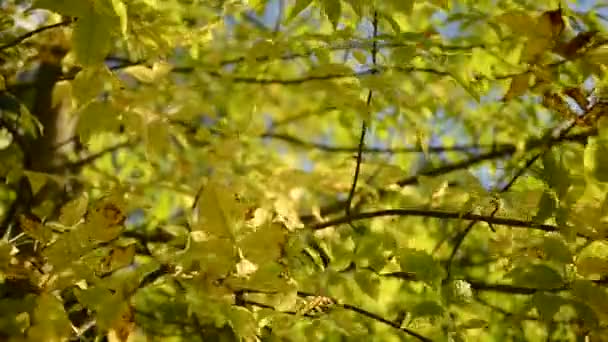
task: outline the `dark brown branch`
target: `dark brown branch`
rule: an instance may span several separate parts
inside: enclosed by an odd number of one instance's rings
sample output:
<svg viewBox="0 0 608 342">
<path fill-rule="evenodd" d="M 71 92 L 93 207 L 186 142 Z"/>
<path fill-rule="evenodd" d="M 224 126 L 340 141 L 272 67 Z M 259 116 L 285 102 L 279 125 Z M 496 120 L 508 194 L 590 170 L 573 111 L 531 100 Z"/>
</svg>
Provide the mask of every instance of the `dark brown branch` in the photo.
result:
<svg viewBox="0 0 608 342">
<path fill-rule="evenodd" d="M 335 306 L 354 312 L 390 326 L 420 340 L 420 341 L 431 342 L 432 340 L 417 333 L 407 328 L 401 327 L 401 323 L 388 320 L 378 315 L 353 305 L 340 303 L 340 301 L 334 298 L 323 296 L 329 299 L 333 302 Z M 241 288 L 235 291 L 237 298 L 242 297 L 242 294 L 247 293 L 252 293 L 273 294 L 277 292 L 273 291 L 267 291 Z M 302 291 L 298 291 L 297 293 L 299 297 L 317 297 L 317 294 Z M 270 307 L 268 308 L 275 309 Z"/>
<path fill-rule="evenodd" d="M 131 146 L 136 143 L 132 141 L 127 141 L 107 148 L 103 150 L 81 159 L 77 161 L 67 163 L 53 167 L 49 172 L 56 172 L 60 171 L 65 170 L 75 171 L 85 166 L 94 162 L 105 155 L 127 147 Z"/>
<path fill-rule="evenodd" d="M 347 310 L 352 311 L 364 316 L 385 324 L 402 331 L 409 335 L 414 337 L 421 341 L 426 341 L 430 342 L 432 340 L 423 336 L 419 334 L 414 331 L 404 327 L 401 327 L 401 322 L 396 322 L 390 321 L 376 314 L 370 312 L 349 304 L 339 304 L 337 305 Z"/>
<path fill-rule="evenodd" d="M 506 226 L 539 230 L 549 232 L 560 231 L 559 227 L 557 226 L 529 221 L 500 217 L 496 217 L 467 213 L 454 212 L 438 210 L 412 209 L 387 209 L 353 214 L 349 217 L 341 217 L 312 225 L 310 228 L 316 230 L 336 226 L 347 223 L 350 220 L 356 221 L 380 217 L 393 216 L 409 216 L 424 217 L 444 219 L 460 219 L 477 221 Z M 579 232 L 578 237 L 592 238 Z"/>
<path fill-rule="evenodd" d="M 13 47 L 18 45 L 25 40 L 35 35 L 54 28 L 66 26 L 70 25 L 74 20 L 66 20 L 61 22 L 54 24 L 43 26 L 36 29 L 28 32 L 16 38 L 10 42 L 0 46 L 0 51 Z"/>
<path fill-rule="evenodd" d="M 412 185 L 417 184 L 420 176 L 440 176 L 454 171 L 467 169 L 483 162 L 505 157 L 509 156 L 516 152 L 516 147 L 511 145 L 507 145 L 494 151 L 487 152 L 462 161 L 443 165 L 435 168 L 424 170 L 413 176 L 401 179 L 396 183 L 401 186 Z M 597 135 L 597 129 L 591 129 L 575 134 L 569 135 L 555 139 L 554 143 L 570 142 L 585 143 L 588 137 Z M 328 205 L 324 206 L 320 209 L 321 216 L 325 216 L 338 213 L 344 206 L 344 201 L 337 201 Z M 300 220 L 304 223 L 310 224 L 316 220 L 315 216 L 311 215 L 301 215 Z M 533 140 L 528 145 L 528 149 L 533 149 L 541 146 L 541 140 Z M 387 191 L 381 190 L 379 194 L 381 197 L 387 194 Z"/>
<path fill-rule="evenodd" d="M 367 120 L 365 115 L 361 123 L 361 128 L 358 146 L 357 149 L 355 170 L 352 183 L 345 206 L 345 215 L 350 217 L 352 201 L 355 195 L 358 180 L 363 156 L 363 150 L 365 146 L 365 137 L 367 130 Z M 376 74 L 377 58 L 377 54 L 378 50 L 376 38 L 378 34 L 378 15 L 377 11 L 374 11 L 373 19 L 372 23 L 373 27 L 373 42 L 371 52 L 374 68 L 372 73 Z M 373 96 L 373 90 L 369 88 L 366 104 L 366 108 L 369 115 Z M 355 228 L 350 221 L 349 223 L 354 228 Z"/>
<path fill-rule="evenodd" d="M 328 152 L 343 153 L 353 153 L 358 151 L 358 147 L 334 146 L 326 144 L 309 142 L 287 134 L 277 133 L 265 133 L 260 137 L 265 138 L 270 138 L 282 141 L 306 148 L 316 149 Z M 478 145 L 473 144 L 471 145 L 444 146 L 429 146 L 427 150 L 430 153 L 455 152 L 469 152 L 475 149 L 485 149 L 496 148 L 500 149 L 513 146 L 510 144 Z M 375 147 L 367 147 L 362 149 L 364 153 L 382 153 L 391 154 L 424 152 L 421 147 L 384 148 L 383 148 Z"/>
</svg>

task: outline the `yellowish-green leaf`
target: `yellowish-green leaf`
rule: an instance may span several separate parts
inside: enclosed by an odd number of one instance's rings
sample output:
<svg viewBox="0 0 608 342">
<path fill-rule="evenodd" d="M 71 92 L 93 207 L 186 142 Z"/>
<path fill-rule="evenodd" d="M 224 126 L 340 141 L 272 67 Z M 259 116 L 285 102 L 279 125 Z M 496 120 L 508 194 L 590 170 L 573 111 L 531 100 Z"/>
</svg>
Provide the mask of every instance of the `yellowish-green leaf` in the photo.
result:
<svg viewBox="0 0 608 342">
<path fill-rule="evenodd" d="M 80 108 L 81 107 L 100 95 L 105 90 L 105 86 L 108 81 L 110 81 L 113 76 L 109 69 L 104 66 L 98 66 L 100 67 L 86 68 L 77 74 L 72 82 L 72 93 Z"/>
<path fill-rule="evenodd" d="M 428 2 L 443 9 L 449 10 L 450 8 L 450 0 L 427 0 L 427 2 Z"/>
<path fill-rule="evenodd" d="M 528 34 L 530 30 L 534 26 L 536 22 L 534 18 L 527 13 L 523 11 L 510 11 L 500 15 L 495 18 L 497 22 L 503 24 L 509 28 L 514 34 L 522 35 L 524 36 Z"/>
<path fill-rule="evenodd" d="M 98 12 L 95 8 L 91 7 L 86 15 L 80 18 L 75 24 L 72 37 L 73 43 L 73 48 L 77 59 L 84 67 L 97 66 L 104 62 L 112 47 L 112 43 L 113 33 L 115 29 L 113 18 Z"/>
<path fill-rule="evenodd" d="M 608 45 L 604 45 L 592 50 L 585 54 L 584 59 L 592 63 L 598 64 L 602 64 L 606 66 L 608 66 Z"/>
<path fill-rule="evenodd" d="M 33 215 L 27 215 L 23 214 L 19 216 L 19 225 L 22 230 L 28 235 L 36 240 L 40 242 L 45 243 L 49 241 L 51 237 L 51 232 L 50 228 L 44 225 L 39 218 Z"/>
<path fill-rule="evenodd" d="M 127 38 L 128 22 L 128 17 L 127 8 L 125 4 L 122 0 L 111 0 L 112 2 L 113 9 L 115 13 L 118 17 L 120 21 L 120 25 L 121 31 L 123 38 Z"/>
<path fill-rule="evenodd" d="M 291 10 L 288 20 L 292 20 L 294 18 L 310 5 L 312 2 L 312 0 L 296 0 L 296 2 L 294 6 Z"/>
<path fill-rule="evenodd" d="M 83 108 L 79 114 L 79 118 L 76 130 L 83 142 L 88 142 L 91 137 L 95 134 L 107 131 L 112 131 L 117 129 L 120 123 L 116 110 L 110 103 L 103 101 L 105 102 L 91 102 Z"/>
<path fill-rule="evenodd" d="M 415 0 L 395 0 L 391 1 L 387 1 L 387 5 L 389 5 L 392 10 L 396 12 L 400 12 L 406 15 L 411 15 L 412 11 L 414 7 Z"/>
<path fill-rule="evenodd" d="M 102 259 L 98 270 L 102 274 L 112 272 L 116 270 L 131 264 L 134 258 L 135 254 L 135 244 L 131 244 L 125 247 L 117 246 L 113 246 L 110 250 L 107 256 Z"/>
<path fill-rule="evenodd" d="M 401 251 L 399 258 L 399 262 L 401 266 L 401 271 L 406 272 L 413 273 L 417 279 L 425 282 L 431 285 L 437 285 L 445 275 L 445 271 L 437 261 L 428 253 L 420 250 L 410 249 L 408 248 Z"/>
<path fill-rule="evenodd" d="M 65 226 L 69 227 L 74 225 L 79 222 L 86 212 L 88 205 L 88 196 L 85 192 L 67 203 L 62 207 L 60 211 L 59 222 Z"/>
<path fill-rule="evenodd" d="M 333 25 L 334 29 L 338 26 L 340 20 L 342 9 L 340 0 L 320 0 L 323 9 L 325 14 Z"/>
<path fill-rule="evenodd" d="M 458 326 L 459 327 L 456 328 L 465 330 L 472 329 L 482 329 L 487 327 L 489 323 L 485 320 L 479 319 L 470 319 Z"/>
<path fill-rule="evenodd" d="M 345 0 L 345 2 L 349 4 L 352 8 L 355 13 L 360 17 L 362 17 L 364 14 L 365 4 L 365 0 Z"/>
<path fill-rule="evenodd" d="M 608 259 L 597 257 L 590 256 L 577 260 L 576 264 L 578 273 L 584 277 L 594 276 L 592 275 L 601 276 L 608 275 Z"/>
<path fill-rule="evenodd" d="M 596 137 L 590 137 L 584 151 L 584 167 L 586 172 L 590 177 L 594 178 L 600 182 L 608 182 L 608 140 L 604 140 Z"/>
<path fill-rule="evenodd" d="M 526 93 L 527 90 L 529 89 L 530 75 L 529 73 L 524 73 L 519 75 L 512 77 L 509 88 L 507 92 L 504 97 L 504 100 L 507 101 L 518 97 Z"/>
<path fill-rule="evenodd" d="M 546 265 L 536 264 L 528 265 L 516 267 L 504 277 L 513 279 L 514 284 L 533 288 L 544 289 L 553 289 L 563 287 L 563 278 L 556 270 Z"/>
<path fill-rule="evenodd" d="M 253 232 L 246 234 L 238 243 L 245 257 L 255 263 L 260 264 L 278 260 L 282 254 L 282 250 L 287 238 L 287 232 L 280 224 L 274 223 L 270 223 L 257 229 Z"/>
<path fill-rule="evenodd" d="M 146 138 L 147 156 L 152 159 L 161 158 L 167 155 L 170 150 L 171 138 L 169 130 L 169 126 L 164 121 L 160 120 L 154 120 L 146 126 L 147 133 Z"/>
<path fill-rule="evenodd" d="M 32 8 L 40 8 L 49 10 L 68 16 L 78 17 L 87 16 L 93 6 L 91 1 L 75 0 L 35 0 L 33 4 L 32 3 Z"/>
<path fill-rule="evenodd" d="M 198 214 L 192 228 L 193 231 L 202 231 L 212 236 L 212 237 L 234 239 L 237 225 L 244 221 L 244 216 L 245 208 L 239 201 L 236 194 L 228 187 L 215 181 L 211 181 L 204 185 L 196 206 L 196 210 Z"/>
<path fill-rule="evenodd" d="M 124 69 L 124 72 L 132 76 L 139 81 L 145 83 L 153 83 L 155 80 L 154 73 L 152 69 L 146 66 L 142 65 L 133 65 L 135 66 L 130 66 Z"/>
<path fill-rule="evenodd" d="M 34 311 L 34 324 L 27 332 L 28 339 L 31 341 L 59 341 L 66 340 L 72 333 L 72 326 L 67 314 L 64 309 L 63 304 L 57 297 L 49 293 L 42 293 L 37 301 L 37 306 Z"/>
</svg>

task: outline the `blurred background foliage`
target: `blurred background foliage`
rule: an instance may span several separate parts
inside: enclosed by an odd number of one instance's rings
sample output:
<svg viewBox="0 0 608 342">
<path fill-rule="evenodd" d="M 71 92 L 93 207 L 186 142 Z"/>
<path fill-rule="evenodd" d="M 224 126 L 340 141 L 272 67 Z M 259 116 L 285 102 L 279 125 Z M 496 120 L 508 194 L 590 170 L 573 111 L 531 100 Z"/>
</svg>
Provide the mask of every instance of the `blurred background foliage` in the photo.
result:
<svg viewBox="0 0 608 342">
<path fill-rule="evenodd" d="M 608 334 L 608 205 L 606 193 L 608 178 L 608 6 L 601 1 L 335 0 L 3 0 L 0 8 L 0 339 L 14 341 L 183 341 L 400 341 L 605 341 Z"/>
</svg>

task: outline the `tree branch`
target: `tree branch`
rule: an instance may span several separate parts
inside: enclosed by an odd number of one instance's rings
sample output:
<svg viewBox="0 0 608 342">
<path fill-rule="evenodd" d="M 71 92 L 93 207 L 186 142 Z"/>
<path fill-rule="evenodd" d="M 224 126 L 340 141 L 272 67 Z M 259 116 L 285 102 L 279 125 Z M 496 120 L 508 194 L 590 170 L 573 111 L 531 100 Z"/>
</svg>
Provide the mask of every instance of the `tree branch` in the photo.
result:
<svg viewBox="0 0 608 342">
<path fill-rule="evenodd" d="M 65 163 L 51 168 L 49 172 L 56 172 L 64 170 L 69 170 L 74 171 L 94 162 L 98 159 L 109 153 L 115 152 L 120 149 L 134 145 L 137 142 L 131 141 L 127 141 L 107 148 L 103 150 L 81 159 L 77 161 Z"/>
<path fill-rule="evenodd" d="M 338 146 L 334 146 L 326 144 L 309 142 L 288 134 L 276 133 L 267 132 L 261 135 L 262 138 L 269 138 L 283 141 L 288 143 L 306 148 L 316 149 L 328 152 L 343 153 L 353 153 L 358 151 L 358 147 Z M 494 144 L 490 145 L 473 144 L 469 145 L 443 146 L 429 146 L 427 150 L 430 153 L 457 152 L 469 152 L 475 149 L 484 149 L 497 148 L 501 149 L 507 147 L 511 147 L 511 144 Z M 380 154 L 384 153 L 388 154 L 411 153 L 424 152 L 421 147 L 384 148 L 376 147 L 366 147 L 361 150 L 366 153 L 375 153 Z"/>
<path fill-rule="evenodd" d="M 2 45 L 0 45 L 0 51 L 16 46 L 25 40 L 35 35 L 54 28 L 66 26 L 70 25 L 75 20 L 66 20 L 61 22 L 54 24 L 43 26 L 19 36 L 10 42 Z"/>
<path fill-rule="evenodd" d="M 380 217 L 395 216 L 406 216 L 425 217 L 443 219 L 457 219 L 470 220 L 484 222 L 496 225 L 501 225 L 522 228 L 534 229 L 549 232 L 559 231 L 561 229 L 557 226 L 535 222 L 509 218 L 488 216 L 470 213 L 464 213 L 439 210 L 411 209 L 388 209 L 384 210 L 365 212 L 353 214 L 349 217 L 341 217 L 312 225 L 310 229 L 317 230 L 344 224 L 351 220 L 356 221 Z M 593 237 L 581 233 L 577 233 L 578 237 L 589 238 Z"/>
<path fill-rule="evenodd" d="M 371 312 L 353 305 L 340 303 L 340 301 L 335 298 L 324 296 L 322 296 L 332 301 L 334 306 L 343 308 L 343 309 L 354 312 L 397 329 L 421 341 L 427 342 L 431 342 L 432 340 L 419 334 L 412 330 L 402 327 L 400 323 L 391 321 Z M 234 292 L 237 293 L 237 298 L 243 294 L 248 293 L 275 294 L 275 291 L 269 291 L 241 288 Z M 309 297 L 322 297 L 315 294 L 302 291 L 298 291 L 297 295 L 304 298 Z M 275 309 L 266 305 L 265 305 L 266 308 Z"/>
</svg>

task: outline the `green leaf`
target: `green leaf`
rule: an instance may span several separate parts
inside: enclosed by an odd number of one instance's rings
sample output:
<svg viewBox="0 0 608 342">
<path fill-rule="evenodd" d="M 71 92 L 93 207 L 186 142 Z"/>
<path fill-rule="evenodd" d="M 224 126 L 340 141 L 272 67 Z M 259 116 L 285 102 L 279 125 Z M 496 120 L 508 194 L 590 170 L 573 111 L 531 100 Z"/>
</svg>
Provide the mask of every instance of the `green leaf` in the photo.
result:
<svg viewBox="0 0 608 342">
<path fill-rule="evenodd" d="M 11 259 L 11 254 L 12 246 L 3 239 L 1 239 L 0 242 L 0 272 L 1 272 L 5 271 L 7 266 L 8 266 Z"/>
<path fill-rule="evenodd" d="M 387 1 L 387 3 L 393 11 L 398 12 L 400 12 L 408 16 L 411 15 L 414 7 L 415 0 L 393 0 L 391 1 Z"/>
<path fill-rule="evenodd" d="M 608 182 L 608 140 L 599 139 L 595 137 L 590 137 L 584 152 L 584 166 L 587 174 L 600 182 Z"/>
<path fill-rule="evenodd" d="M 280 224 L 272 223 L 261 227 L 239 239 L 238 243 L 243 253 L 244 257 L 255 263 L 260 264 L 278 260 L 282 254 L 282 250 L 287 238 L 287 230 L 283 228 Z"/>
<path fill-rule="evenodd" d="M 68 16 L 79 17 L 86 16 L 91 10 L 93 6 L 91 1 L 73 0 L 35 0 L 33 4 L 32 3 L 32 8 L 40 8 L 45 9 L 59 13 Z"/>
<path fill-rule="evenodd" d="M 558 199 L 562 199 L 566 195 L 568 190 L 570 186 L 570 181 L 568 177 L 568 172 L 563 165 L 561 161 L 557 161 L 551 151 L 547 152 L 542 155 L 543 165 L 544 166 L 542 175 L 547 184 L 552 189 L 556 192 Z"/>
<path fill-rule="evenodd" d="M 458 329 L 464 330 L 473 329 L 482 329 L 487 327 L 488 325 L 488 321 L 480 319 L 470 319 L 458 326 Z"/>
<path fill-rule="evenodd" d="M 504 100 L 507 101 L 518 97 L 526 93 L 530 86 L 530 77 L 531 77 L 529 73 L 524 73 L 512 77 L 510 81 L 510 85 L 508 90 L 504 97 Z"/>
<path fill-rule="evenodd" d="M 443 315 L 445 310 L 438 302 L 430 300 L 426 300 L 428 301 L 423 301 L 417 304 L 411 309 L 411 313 L 413 318 L 426 317 L 435 317 Z"/>
<path fill-rule="evenodd" d="M 192 231 L 203 231 L 214 237 L 234 239 L 236 231 L 236 226 L 244 217 L 244 206 L 238 201 L 237 194 L 224 185 L 212 180 L 204 185 L 196 204 L 196 211 L 199 213 L 192 227 Z"/>
<path fill-rule="evenodd" d="M 543 238 L 542 247 L 541 247 L 547 259 L 556 261 L 560 263 L 571 263 L 573 260 L 573 256 L 568 246 L 560 237 L 554 236 L 547 236 Z"/>
<path fill-rule="evenodd" d="M 165 157 L 170 154 L 171 137 L 168 124 L 162 120 L 154 120 L 146 125 L 146 147 L 147 157 L 154 160 Z"/>
<path fill-rule="evenodd" d="M 77 74 L 72 82 L 72 93 L 79 106 L 83 106 L 92 100 L 100 96 L 105 89 L 106 84 L 113 76 L 109 69 L 104 66 L 99 66 L 101 67 L 86 68 L 82 70 Z"/>
<path fill-rule="evenodd" d="M 128 30 L 128 17 L 127 8 L 125 4 L 122 0 L 111 0 L 113 9 L 115 13 L 118 17 L 120 21 L 120 27 L 123 38 L 127 38 Z"/>
<path fill-rule="evenodd" d="M 605 289 L 594 284 L 593 282 L 585 280 L 576 280 L 572 285 L 572 294 L 593 309 L 598 316 L 608 320 L 608 294 Z"/>
<path fill-rule="evenodd" d="M 354 274 L 354 278 L 357 284 L 362 291 L 369 296 L 374 299 L 378 298 L 379 293 L 381 284 L 379 279 L 377 275 L 376 275 L 370 271 L 364 270 L 357 270 Z"/>
<path fill-rule="evenodd" d="M 559 310 L 562 305 L 567 303 L 560 296 L 542 292 L 538 292 L 533 295 L 532 300 L 533 305 L 536 307 L 542 320 L 547 322 L 551 322 L 554 316 Z"/>
<path fill-rule="evenodd" d="M 365 5 L 365 0 L 345 0 L 345 2 L 349 4 L 352 8 L 355 13 L 360 17 L 363 17 L 364 13 Z"/>
<path fill-rule="evenodd" d="M 75 23 L 72 36 L 73 44 L 73 48 L 77 61 L 85 67 L 96 66 L 102 64 L 111 50 L 113 34 L 115 29 L 114 24 L 114 18 L 98 12 L 96 8 L 91 7 L 85 15 L 79 18 L 79 20 Z"/>
<path fill-rule="evenodd" d="M 341 15 L 342 9 L 340 0 L 320 0 L 323 9 L 325 14 L 333 26 L 335 30 L 339 23 Z"/>
<path fill-rule="evenodd" d="M 65 340 L 72 332 L 72 326 L 67 314 L 64 309 L 63 304 L 57 297 L 49 293 L 43 293 L 38 297 L 37 306 L 34 312 L 33 320 L 34 324 L 27 332 L 28 339 L 32 341 Z"/>
<path fill-rule="evenodd" d="M 83 142 L 88 142 L 91 137 L 96 134 L 108 131 L 117 131 L 120 124 L 117 113 L 111 104 L 107 102 L 96 102 L 98 101 L 90 103 L 80 111 L 79 118 L 76 130 L 77 133 Z"/>
<path fill-rule="evenodd" d="M 557 208 L 557 204 L 556 200 L 553 195 L 547 192 L 543 192 L 538 205 L 538 210 L 536 214 L 533 219 L 534 221 L 539 222 L 543 222 L 548 219 L 552 217 L 554 213 Z"/>
<path fill-rule="evenodd" d="M 312 2 L 312 0 L 296 0 L 294 7 L 292 9 L 288 18 L 288 22 L 294 18 L 310 5 Z"/>
<path fill-rule="evenodd" d="M 507 278 L 511 278 L 515 285 L 541 289 L 553 289 L 563 287 L 563 280 L 561 275 L 554 269 L 546 265 L 538 264 L 530 265 L 516 267 L 505 276 Z"/>
<path fill-rule="evenodd" d="M 69 227 L 73 226 L 78 223 L 87 211 L 88 203 L 88 196 L 85 192 L 67 203 L 61 207 L 60 211 L 59 222 L 63 225 Z"/>
<path fill-rule="evenodd" d="M 425 282 L 430 285 L 437 285 L 445 276 L 445 270 L 441 266 L 431 255 L 424 251 L 406 248 L 402 250 L 399 255 L 399 261 L 402 271 L 414 273 L 417 279 Z"/>
<path fill-rule="evenodd" d="M 578 273 L 584 277 L 588 277 L 590 276 L 597 275 L 601 276 L 608 275 L 608 259 L 592 256 L 588 256 L 577 260 L 576 263 Z"/>
</svg>

